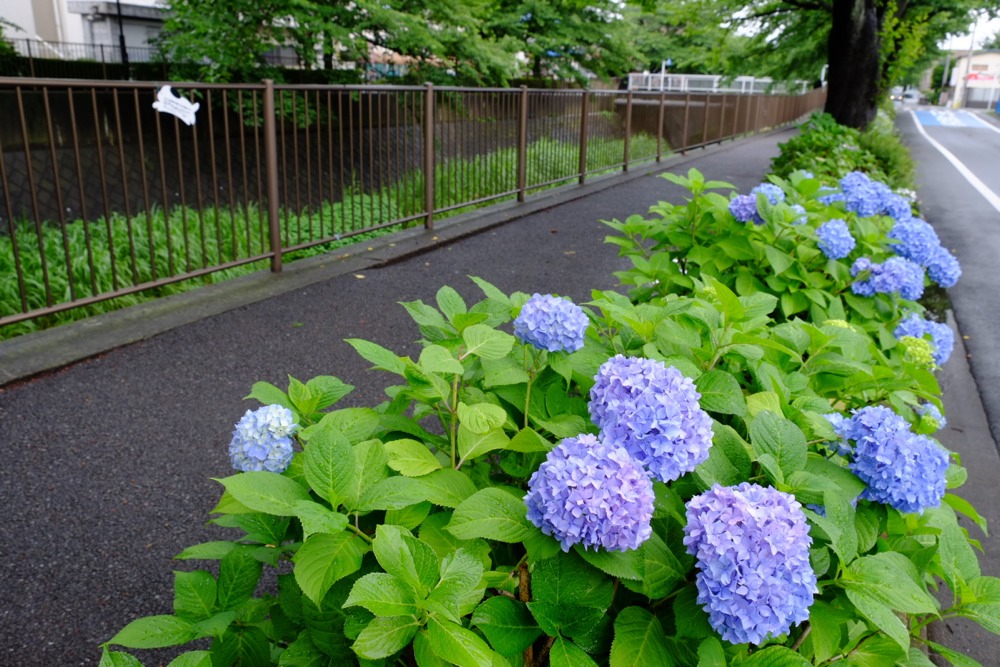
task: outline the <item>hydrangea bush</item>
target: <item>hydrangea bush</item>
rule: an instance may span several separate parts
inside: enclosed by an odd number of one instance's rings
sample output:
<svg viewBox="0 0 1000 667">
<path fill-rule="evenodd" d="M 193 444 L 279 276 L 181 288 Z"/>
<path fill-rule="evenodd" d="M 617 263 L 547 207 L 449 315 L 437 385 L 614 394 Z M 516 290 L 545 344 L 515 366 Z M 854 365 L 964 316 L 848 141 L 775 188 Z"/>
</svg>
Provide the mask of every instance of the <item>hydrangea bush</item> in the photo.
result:
<svg viewBox="0 0 1000 667">
<path fill-rule="evenodd" d="M 867 219 L 840 200 L 828 206 L 815 199 L 822 185 L 807 174 L 775 182 L 751 195 L 762 224 L 737 219 L 718 183 L 688 176 L 692 199 L 685 207 L 658 206 L 659 218 L 616 223 L 636 268 L 624 275 L 634 292 L 597 291 L 582 305 L 558 297 L 504 292 L 474 277 L 483 298 L 471 305 L 450 286 L 438 291 L 436 303 L 403 303 L 421 337 L 419 355 L 404 357 L 369 340 L 347 341 L 384 377 L 393 378 L 380 405 L 342 408 L 336 403 L 353 389 L 333 376 L 254 385 L 247 398 L 261 405 L 239 420 L 229 449 L 235 472 L 219 480 L 222 492 L 211 521 L 232 537 L 196 545 L 178 555 L 173 611 L 135 620 L 104 644 L 102 666 L 139 664 L 121 650 L 184 646 L 171 667 L 232 665 L 617 666 L 925 665 L 928 648 L 957 665 L 975 664 L 957 651 L 928 641 L 923 630 L 933 620 L 961 615 L 1000 631 L 1000 579 L 980 573 L 974 532 L 986 524 L 973 507 L 954 493 L 966 477 L 957 457 L 932 438 L 944 420 L 931 352 L 945 347 L 917 304 L 896 290 L 857 295 L 850 267 L 863 256 L 882 266 L 894 258 L 923 266 L 895 253 L 887 205 Z M 843 220 L 857 246 L 834 259 L 818 246 L 828 220 Z M 892 199 L 883 189 L 854 177 L 857 201 Z M 967 530 L 958 523 L 959 514 L 979 525 Z"/>
</svg>

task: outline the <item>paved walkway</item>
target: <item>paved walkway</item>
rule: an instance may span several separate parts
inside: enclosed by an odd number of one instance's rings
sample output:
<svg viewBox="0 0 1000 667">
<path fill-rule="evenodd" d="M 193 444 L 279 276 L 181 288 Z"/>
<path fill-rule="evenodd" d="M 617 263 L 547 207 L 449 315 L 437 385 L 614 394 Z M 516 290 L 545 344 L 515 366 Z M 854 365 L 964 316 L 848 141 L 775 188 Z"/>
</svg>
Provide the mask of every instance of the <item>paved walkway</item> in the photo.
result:
<svg viewBox="0 0 1000 667">
<path fill-rule="evenodd" d="M 0 593 L 0 665 L 95 665 L 99 644 L 137 616 L 171 612 L 172 570 L 188 568 L 170 559 L 187 546 L 224 534 L 203 524 L 220 491 L 211 478 L 230 474 L 226 451 L 232 425 L 250 405 L 241 401 L 256 380 L 284 384 L 288 373 L 302 379 L 329 373 L 359 387 L 343 405 L 368 405 L 381 401 L 384 381 L 342 339 L 356 337 L 371 339 L 401 354 L 415 354 L 418 332 L 398 302 L 419 299 L 431 301 L 441 285 L 451 285 L 468 298 L 476 299 L 479 291 L 465 276 L 477 274 L 506 291 L 553 292 L 586 301 L 592 288 L 614 288 L 613 272 L 628 266 L 603 239 L 608 229 L 597 221 L 644 212 L 660 199 L 681 203 L 683 190 L 648 174 L 595 184 L 540 200 L 529 215 L 499 226 L 516 215 L 512 207 L 433 232 L 414 231 L 336 262 L 324 258 L 280 277 L 258 276 L 76 326 L 0 346 L 0 403 L 0 441 L 5 463 L 0 472 L 0 499 L 6 508 L 3 537 L 5 566 Z M 791 130 L 726 144 L 663 164 L 675 172 L 697 167 L 712 179 L 726 180 L 745 192 L 758 183 Z M 24 381 L 13 378 L 65 363 L 75 356 L 89 359 Z M 949 397 L 972 406 L 978 400 L 973 383 L 969 395 Z M 168 661 L 169 652 L 153 653 L 149 665 Z M 958 379 L 968 378 L 968 371 L 955 366 Z"/>
</svg>

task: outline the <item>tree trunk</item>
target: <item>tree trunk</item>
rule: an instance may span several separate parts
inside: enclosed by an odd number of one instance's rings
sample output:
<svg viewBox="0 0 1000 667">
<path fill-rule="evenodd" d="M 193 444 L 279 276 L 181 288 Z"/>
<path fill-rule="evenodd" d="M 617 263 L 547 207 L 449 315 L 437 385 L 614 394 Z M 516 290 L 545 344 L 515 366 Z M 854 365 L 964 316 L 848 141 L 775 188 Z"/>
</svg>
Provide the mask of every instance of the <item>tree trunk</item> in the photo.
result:
<svg viewBox="0 0 1000 667">
<path fill-rule="evenodd" d="M 834 0 L 833 5 L 831 30 L 828 45 L 828 94 L 825 109 L 840 124 L 863 130 L 876 115 L 880 89 L 880 33 L 882 12 L 877 8 L 877 0 Z"/>
</svg>

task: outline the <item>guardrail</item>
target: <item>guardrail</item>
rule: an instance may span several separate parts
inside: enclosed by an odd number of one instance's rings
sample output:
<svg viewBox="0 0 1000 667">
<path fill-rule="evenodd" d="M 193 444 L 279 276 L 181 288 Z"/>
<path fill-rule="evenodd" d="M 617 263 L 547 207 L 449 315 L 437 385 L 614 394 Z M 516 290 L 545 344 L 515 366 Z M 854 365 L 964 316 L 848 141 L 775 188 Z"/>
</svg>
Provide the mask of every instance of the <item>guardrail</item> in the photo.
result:
<svg viewBox="0 0 1000 667">
<path fill-rule="evenodd" d="M 806 81 L 787 82 L 749 76 L 727 77 L 720 75 L 705 75 L 658 73 L 631 73 L 628 78 L 628 89 L 635 91 L 695 92 L 708 93 L 759 94 L 806 94 L 812 85 Z"/>
<path fill-rule="evenodd" d="M 798 96 L 758 96 L 591 91 L 384 86 L 306 86 L 175 83 L 174 92 L 199 105 L 193 126 L 153 108 L 159 90 L 154 83 L 0 79 L 0 263 L 10 304 L 0 309 L 0 327 L 260 261 L 277 272 L 289 254 L 381 229 L 420 224 L 431 229 L 436 218 L 476 205 L 525 198 L 543 188 L 580 182 L 662 157 L 789 122 L 823 105 L 825 90 Z"/>
</svg>

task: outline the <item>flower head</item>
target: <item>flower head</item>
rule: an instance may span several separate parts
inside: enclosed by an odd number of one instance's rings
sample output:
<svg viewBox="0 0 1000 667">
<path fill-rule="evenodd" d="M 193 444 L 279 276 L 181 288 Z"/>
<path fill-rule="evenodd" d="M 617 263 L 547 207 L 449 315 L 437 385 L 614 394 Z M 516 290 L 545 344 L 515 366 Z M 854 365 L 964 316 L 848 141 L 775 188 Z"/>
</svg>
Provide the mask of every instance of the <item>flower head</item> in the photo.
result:
<svg viewBox="0 0 1000 667">
<path fill-rule="evenodd" d="M 775 205 L 784 201 L 786 197 L 785 193 L 780 186 L 770 183 L 761 183 L 753 188 L 749 194 L 756 199 L 756 194 L 764 194 L 771 205 Z"/>
<path fill-rule="evenodd" d="M 758 212 L 756 196 L 751 195 L 737 195 L 731 201 L 729 205 L 729 210 L 734 217 L 740 222 L 752 222 L 758 225 L 763 225 L 764 221 Z"/>
<path fill-rule="evenodd" d="M 710 625 L 726 640 L 735 644 L 746 643 L 759 644 L 769 638 L 786 634 L 791 627 L 808 619 L 810 607 L 817 592 L 816 578 L 809 561 L 810 538 L 806 519 L 799 502 L 790 494 L 746 482 L 734 487 L 716 486 L 687 502 L 684 544 L 688 552 L 696 557 L 698 601 L 708 613 Z"/>
<path fill-rule="evenodd" d="M 931 279 L 940 286 L 946 289 L 954 286 L 960 277 L 962 272 L 958 261 L 953 254 L 943 247 L 938 247 L 931 258 L 928 264 L 928 274 Z"/>
<path fill-rule="evenodd" d="M 622 551 L 637 548 L 650 537 L 654 497 L 651 480 L 624 448 L 600 441 L 593 435 L 585 434 L 574 438 L 565 439 L 553 449 L 530 479 L 528 493 L 524 498 L 527 508 L 527 518 L 543 532 L 556 538 L 565 552 L 578 543 L 587 548 L 602 547 L 610 551 Z"/>
<path fill-rule="evenodd" d="M 889 237 L 899 242 L 891 247 L 896 254 L 923 266 L 928 266 L 940 247 L 940 241 L 932 226 L 922 219 L 916 218 L 911 218 L 904 222 L 897 222 L 889 233 Z"/>
<path fill-rule="evenodd" d="M 905 222 L 912 219 L 912 205 L 910 200 L 901 195 L 893 193 L 883 200 L 883 212 L 899 222 Z"/>
<path fill-rule="evenodd" d="M 839 413 L 831 413 L 822 415 L 831 425 L 834 431 L 840 438 L 840 440 L 832 444 L 839 455 L 844 456 L 850 455 L 851 447 L 847 439 L 851 427 L 850 420 L 845 419 L 845 417 Z"/>
<path fill-rule="evenodd" d="M 947 420 L 938 407 L 932 403 L 925 403 L 918 407 L 916 411 L 919 416 L 918 431 L 925 433 L 932 433 L 947 427 Z"/>
<path fill-rule="evenodd" d="M 912 313 L 898 323 L 893 333 L 898 340 L 908 336 L 920 339 L 928 337 L 932 345 L 932 352 L 935 363 L 940 366 L 947 362 L 950 357 L 954 347 L 954 334 L 950 327 L 946 324 L 931 321 L 921 317 L 915 313 Z"/>
<path fill-rule="evenodd" d="M 551 352 L 562 351 L 573 352 L 583 347 L 585 333 L 590 321 L 581 308 L 567 299 L 535 293 L 524 305 L 514 323 L 514 335 L 524 342 Z"/>
<path fill-rule="evenodd" d="M 854 248 L 857 243 L 848 228 L 846 221 L 839 219 L 832 219 L 822 224 L 816 231 L 819 240 L 818 247 L 829 259 L 841 259 L 847 257 Z"/>
<path fill-rule="evenodd" d="M 906 513 L 922 513 L 925 509 L 938 506 L 944 496 L 946 483 L 945 474 L 949 464 L 949 454 L 935 441 L 927 436 L 915 434 L 904 419 L 887 407 L 871 406 L 854 411 L 851 438 L 856 441 L 850 468 L 867 486 L 860 498 L 886 504 Z"/>
<path fill-rule="evenodd" d="M 605 441 L 623 447 L 656 478 L 665 482 L 672 481 L 693 470 L 707 458 L 712 444 L 712 420 L 699 404 L 700 395 L 691 380 L 674 368 L 653 360 L 618 355 L 601 365 L 590 393 L 589 411 L 593 422 L 600 428 Z"/>
<path fill-rule="evenodd" d="M 883 191 L 876 186 L 877 181 L 872 181 L 865 173 L 854 171 L 843 177 L 840 182 L 847 210 L 854 212 L 863 217 L 867 217 L 877 214 L 882 208 Z"/>
<path fill-rule="evenodd" d="M 852 293 L 862 296 L 872 296 L 877 293 L 899 293 L 904 299 L 917 300 L 922 296 L 924 287 L 924 271 L 921 266 L 902 257 L 891 257 L 881 264 L 872 263 L 869 258 L 863 257 L 855 261 L 851 268 L 851 276 L 856 277 L 867 271 L 867 276 L 852 283 Z"/>
<path fill-rule="evenodd" d="M 798 215 L 792 222 L 793 225 L 800 225 L 804 224 L 808 222 L 808 215 L 806 209 L 800 204 L 792 204 L 791 209 Z"/>
<path fill-rule="evenodd" d="M 293 451 L 291 436 L 297 427 L 292 411 L 279 405 L 268 405 L 253 411 L 248 410 L 236 425 L 229 448 L 229 453 L 233 467 L 242 471 L 260 471 L 283 472 L 291 462 Z"/>
</svg>

